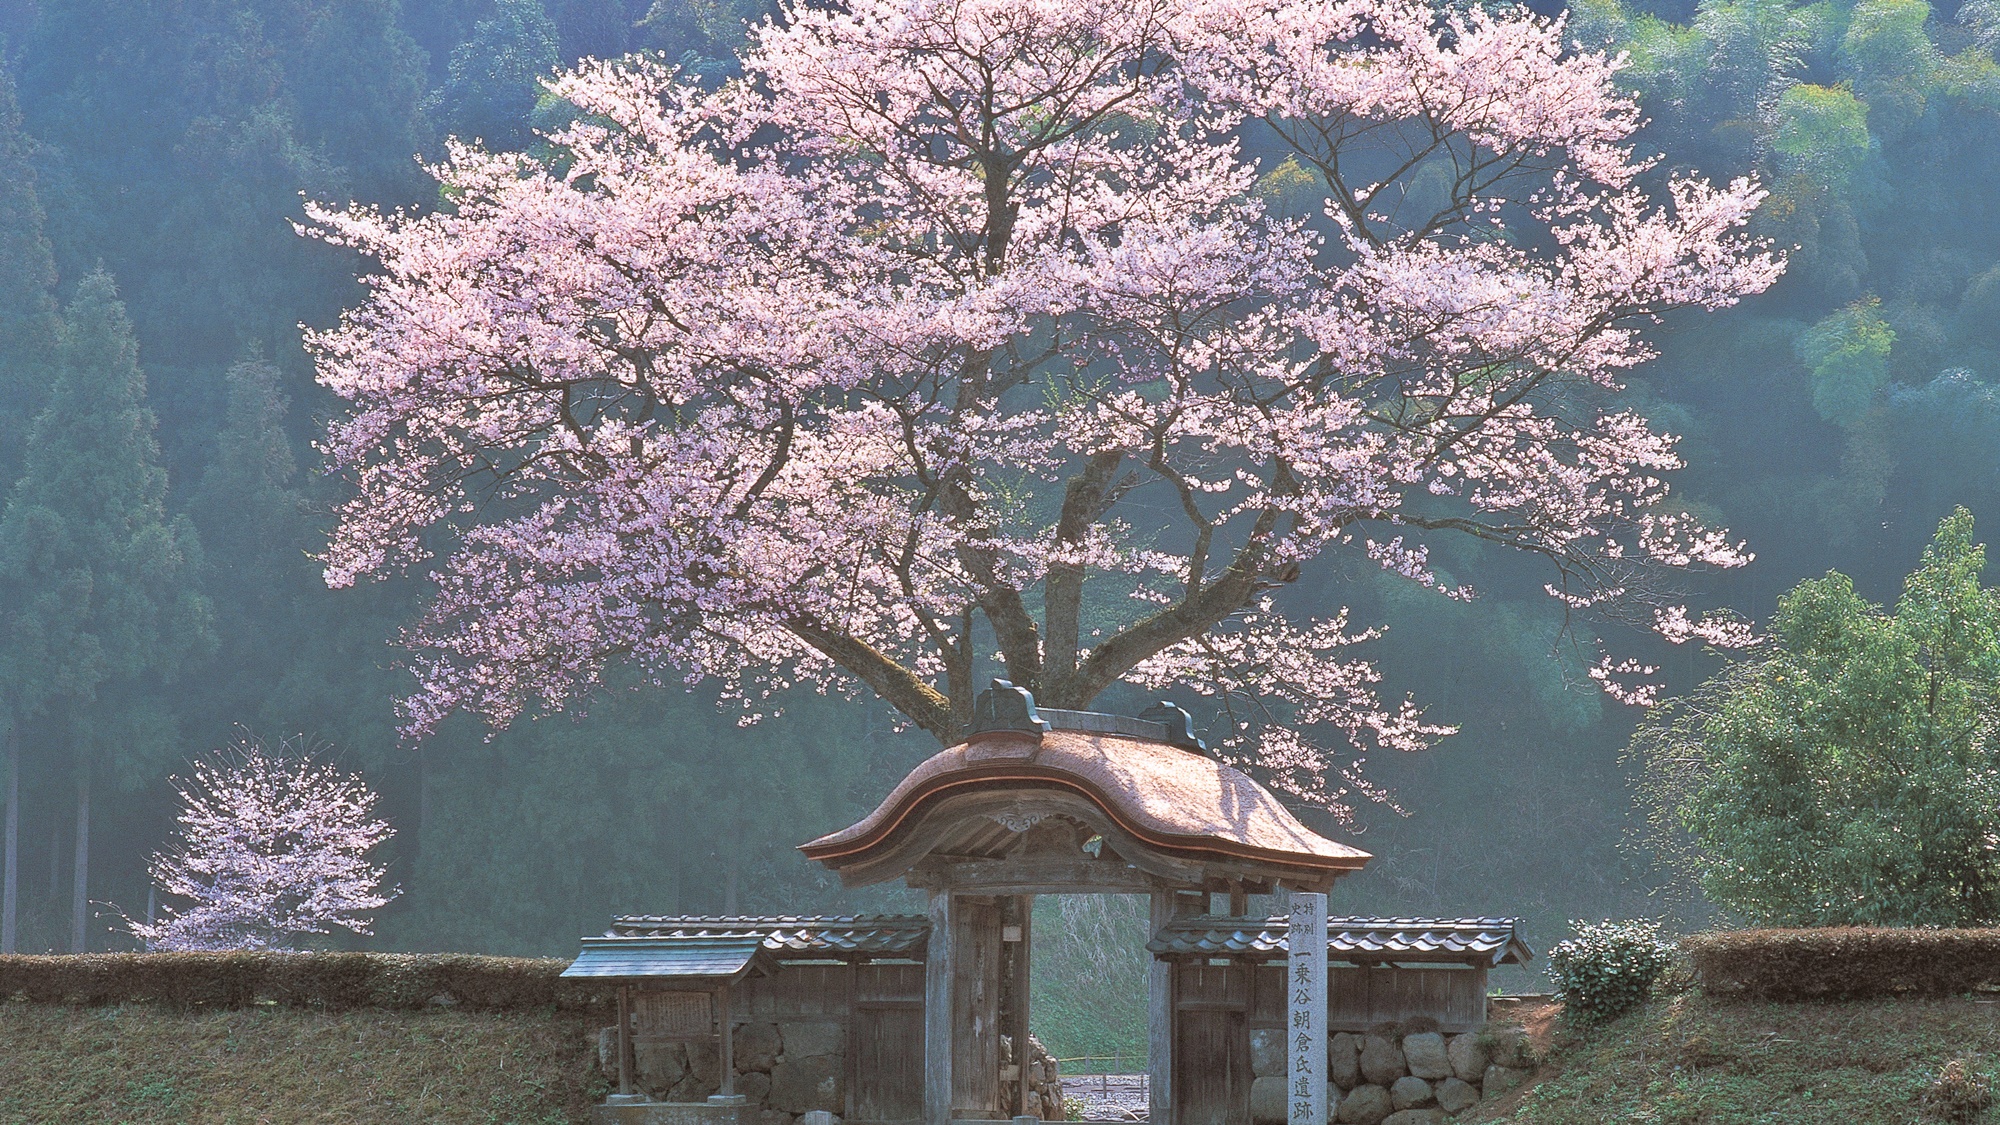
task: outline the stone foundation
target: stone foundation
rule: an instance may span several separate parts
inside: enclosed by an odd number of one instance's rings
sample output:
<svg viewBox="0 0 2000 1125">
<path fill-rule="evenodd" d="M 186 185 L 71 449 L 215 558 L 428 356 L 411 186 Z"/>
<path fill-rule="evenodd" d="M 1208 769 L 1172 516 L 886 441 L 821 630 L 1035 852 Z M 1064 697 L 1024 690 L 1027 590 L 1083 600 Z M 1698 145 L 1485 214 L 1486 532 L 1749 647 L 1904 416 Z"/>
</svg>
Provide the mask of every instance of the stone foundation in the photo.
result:
<svg viewBox="0 0 2000 1125">
<path fill-rule="evenodd" d="M 745 1105 L 718 1105 L 705 1102 L 647 1102 L 635 1104 L 606 1104 L 592 1108 L 591 1125 L 752 1125 L 755 1120 L 755 1108 Z"/>
<path fill-rule="evenodd" d="M 1342 1125 L 1437 1125 L 1485 1100 L 1500 1097 L 1525 1081 L 1535 1064 L 1525 1031 L 1503 1026 L 1447 1036 L 1413 1021 L 1402 1026 L 1386 1025 L 1368 1033 L 1339 1032 L 1329 1036 L 1329 1119 Z M 1252 1071 L 1251 1113 L 1253 1125 L 1282 1125 L 1286 1120 L 1285 1042 L 1283 1030 L 1270 1028 L 1250 1032 Z"/>
<path fill-rule="evenodd" d="M 816 1110 L 838 1115 L 846 1112 L 845 1028 L 836 1021 L 799 1020 L 742 1024 L 735 1029 L 732 1047 L 736 1072 L 735 1092 L 748 1102 L 741 1125 L 793 1125 L 799 1116 Z M 660 1103 L 697 1106 L 720 1089 L 720 1057 L 714 1042 L 671 1040 L 642 1034 L 634 1036 L 635 1088 Z M 1062 1095 L 1057 1063 L 1040 1042 L 1031 1035 L 1029 1057 L 1031 1102 L 1026 1115 L 1062 1121 Z M 616 1027 L 604 1027 L 598 1037 L 599 1065 L 608 1080 L 616 1083 L 618 1071 Z M 734 1120 L 717 1123 L 632 1117 L 633 1125 L 738 1125 Z M 1011 1037 L 1002 1036 L 1002 1076 L 1015 1075 Z M 1011 1078 L 1002 1084 L 1008 1113 L 1018 1113 L 1018 1083 Z M 606 1122 L 626 1123 L 626 1118 L 605 1118 Z"/>
</svg>

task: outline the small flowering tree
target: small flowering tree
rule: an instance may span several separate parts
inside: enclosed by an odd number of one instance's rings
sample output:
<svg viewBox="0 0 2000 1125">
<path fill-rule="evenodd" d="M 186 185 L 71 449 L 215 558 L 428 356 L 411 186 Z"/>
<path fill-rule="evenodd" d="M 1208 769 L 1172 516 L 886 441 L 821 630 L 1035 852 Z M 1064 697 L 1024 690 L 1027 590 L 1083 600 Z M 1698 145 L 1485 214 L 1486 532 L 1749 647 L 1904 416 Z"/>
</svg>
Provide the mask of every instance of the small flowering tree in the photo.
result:
<svg viewBox="0 0 2000 1125">
<path fill-rule="evenodd" d="M 151 951 L 288 950 L 298 938 L 341 930 L 369 934 L 372 914 L 400 892 L 382 886 L 385 870 L 367 859 L 369 853 L 393 834 L 387 823 L 373 815 L 377 797 L 358 775 L 347 775 L 284 744 L 273 755 L 255 738 L 246 737 L 232 747 L 194 765 L 191 779 L 175 781 L 182 805 L 172 846 L 153 857 L 149 871 L 159 890 L 189 904 L 167 907 L 160 922 L 125 921 Z"/>
<path fill-rule="evenodd" d="M 353 485 L 324 561 L 336 587 L 446 552 L 435 601 L 404 638 L 418 654 L 408 729 L 419 735 L 459 708 L 504 724 L 528 707 L 561 707 L 622 660 L 662 677 L 719 677 L 748 700 L 796 681 L 865 685 L 943 742 L 956 739 L 990 668 L 1058 707 L 1081 708 L 1117 682 L 1203 694 L 1217 703 L 1220 748 L 1298 795 L 1342 811 L 1370 748 L 1420 749 L 1447 730 L 1382 699 L 1344 611 L 1302 614 L 1276 593 L 1309 566 L 1347 554 L 1455 598 L 1471 592 L 1429 561 L 1433 539 L 1460 535 L 1542 559 L 1566 611 L 1719 642 L 1741 638 L 1740 623 L 1688 618 L 1661 575 L 1747 561 L 1739 545 L 1692 520 L 1667 497 L 1675 442 L 1611 399 L 1622 373 L 1652 355 L 1640 331 L 1670 309 L 1722 307 L 1772 284 L 1782 264 L 1742 230 L 1762 191 L 1671 174 L 1656 201 L 1628 144 L 1639 114 L 1613 84 L 1619 61 L 1565 49 L 1561 26 L 1518 10 L 1443 15 L 1423 0 L 849 0 L 791 4 L 751 34 L 739 81 L 704 91 L 654 62 L 592 63 L 550 85 L 581 112 L 534 157 L 455 147 L 437 174 L 449 207 L 429 215 L 312 206 L 310 232 L 379 261 L 368 300 L 311 341 L 322 382 L 347 403 L 324 448 Z M 1604 658 L 1594 674 L 1612 690 L 1642 699 L 1636 664 Z"/>
</svg>

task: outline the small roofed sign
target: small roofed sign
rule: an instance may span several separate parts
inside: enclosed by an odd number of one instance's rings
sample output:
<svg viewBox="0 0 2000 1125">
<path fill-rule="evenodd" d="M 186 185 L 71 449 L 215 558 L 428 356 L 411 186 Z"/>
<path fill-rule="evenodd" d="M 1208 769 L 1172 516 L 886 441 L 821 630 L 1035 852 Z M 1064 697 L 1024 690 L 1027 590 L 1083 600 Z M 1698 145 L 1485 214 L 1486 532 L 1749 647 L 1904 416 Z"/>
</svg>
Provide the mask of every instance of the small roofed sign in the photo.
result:
<svg viewBox="0 0 2000 1125">
<path fill-rule="evenodd" d="M 1328 931 L 1327 895 L 1315 893 L 1295 893 L 1291 897 L 1287 931 L 1289 959 L 1288 967 L 1287 1062 L 1288 1125 L 1328 1125 L 1327 1093 Z"/>
</svg>

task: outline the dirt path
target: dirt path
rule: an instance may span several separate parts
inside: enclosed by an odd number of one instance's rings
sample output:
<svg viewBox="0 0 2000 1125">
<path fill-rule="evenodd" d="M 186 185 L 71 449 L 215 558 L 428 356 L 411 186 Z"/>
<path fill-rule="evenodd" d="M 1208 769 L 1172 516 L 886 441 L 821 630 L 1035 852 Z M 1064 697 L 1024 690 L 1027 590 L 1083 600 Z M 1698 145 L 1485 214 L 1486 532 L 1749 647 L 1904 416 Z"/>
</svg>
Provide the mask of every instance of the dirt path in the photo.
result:
<svg viewBox="0 0 2000 1125">
<path fill-rule="evenodd" d="M 1064 1075 L 1061 1080 L 1066 1103 L 1072 1099 L 1082 1104 L 1082 1119 L 1086 1121 L 1114 1121 L 1127 1122 L 1148 1120 L 1148 1076 L 1144 1074 L 1121 1075 Z"/>
</svg>

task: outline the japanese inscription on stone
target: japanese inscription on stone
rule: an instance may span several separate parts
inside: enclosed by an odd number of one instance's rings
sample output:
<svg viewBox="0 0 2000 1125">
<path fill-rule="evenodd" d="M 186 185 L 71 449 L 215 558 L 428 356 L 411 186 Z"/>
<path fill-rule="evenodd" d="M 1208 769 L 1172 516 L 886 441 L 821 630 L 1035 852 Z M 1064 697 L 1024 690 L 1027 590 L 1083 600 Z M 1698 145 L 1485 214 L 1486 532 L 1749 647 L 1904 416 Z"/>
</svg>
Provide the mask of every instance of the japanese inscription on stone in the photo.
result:
<svg viewBox="0 0 2000 1125">
<path fill-rule="evenodd" d="M 1287 1083 L 1288 1125 L 1327 1125 L 1327 1032 L 1328 989 L 1327 898 L 1325 894 L 1297 893 L 1291 896 L 1288 930 Z"/>
</svg>

